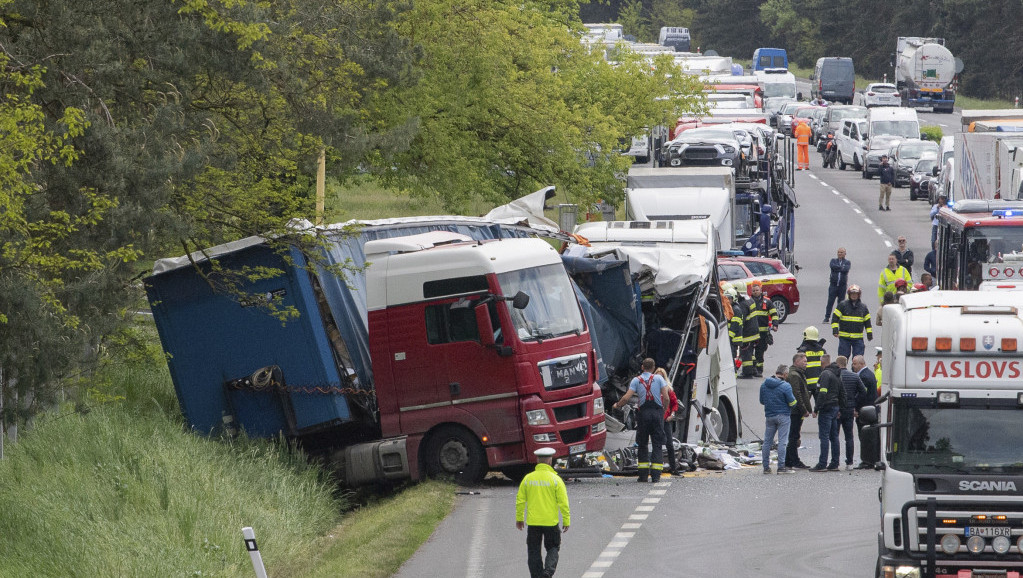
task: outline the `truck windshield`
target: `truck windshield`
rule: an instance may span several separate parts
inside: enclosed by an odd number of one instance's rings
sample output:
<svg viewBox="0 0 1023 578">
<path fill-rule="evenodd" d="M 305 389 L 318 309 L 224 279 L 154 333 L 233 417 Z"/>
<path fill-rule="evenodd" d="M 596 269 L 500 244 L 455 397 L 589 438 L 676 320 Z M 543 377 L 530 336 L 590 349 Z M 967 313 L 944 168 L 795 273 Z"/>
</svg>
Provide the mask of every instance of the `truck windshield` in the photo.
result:
<svg viewBox="0 0 1023 578">
<path fill-rule="evenodd" d="M 904 121 L 875 121 L 871 123 L 870 130 L 870 135 L 895 135 L 907 138 L 920 138 L 919 123 L 916 121 L 906 120 Z"/>
<path fill-rule="evenodd" d="M 735 207 L 736 217 L 735 215 L 736 229 L 735 235 L 737 239 L 746 239 L 753 234 L 755 225 L 753 219 L 753 206 L 748 203 L 736 203 Z"/>
<path fill-rule="evenodd" d="M 893 469 L 918 474 L 953 473 L 973 474 L 994 473 L 1023 473 L 1023 455 L 1018 451 L 1023 441 L 1023 429 L 1019 425 L 1023 410 L 1017 409 L 1014 397 L 1010 406 L 999 405 L 975 407 L 937 408 L 928 403 L 926 407 L 897 399 L 893 407 L 892 446 L 890 464 Z"/>
<path fill-rule="evenodd" d="M 966 242 L 963 248 L 963 259 L 966 264 L 966 272 L 965 286 L 968 290 L 977 288 L 984 277 L 984 273 L 988 265 L 1004 262 L 1007 255 L 1015 264 L 1023 249 L 1023 227 L 989 226 L 990 227 L 969 227 L 966 232 Z"/>
<path fill-rule="evenodd" d="M 552 264 L 539 267 L 519 270 L 498 274 L 498 280 L 504 295 L 513 296 L 519 291 L 526 293 L 530 299 L 526 309 L 515 309 L 506 301 L 518 338 L 524 341 L 532 341 L 551 338 L 572 333 L 581 333 L 584 329 L 582 317 L 571 282 L 562 265 Z"/>
</svg>

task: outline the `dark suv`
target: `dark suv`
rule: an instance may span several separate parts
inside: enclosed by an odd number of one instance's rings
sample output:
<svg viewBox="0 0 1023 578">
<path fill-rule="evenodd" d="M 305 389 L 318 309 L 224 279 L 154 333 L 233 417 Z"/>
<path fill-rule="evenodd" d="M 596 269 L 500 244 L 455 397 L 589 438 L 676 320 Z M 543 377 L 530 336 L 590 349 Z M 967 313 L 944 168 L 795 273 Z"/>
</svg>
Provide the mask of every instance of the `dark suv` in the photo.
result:
<svg viewBox="0 0 1023 578">
<path fill-rule="evenodd" d="M 732 167 L 739 173 L 743 171 L 742 162 L 741 146 L 733 132 L 729 128 L 701 127 L 686 130 L 665 145 L 666 149 L 664 156 L 667 160 L 667 164 L 672 167 L 693 166 L 727 166 Z"/>
</svg>

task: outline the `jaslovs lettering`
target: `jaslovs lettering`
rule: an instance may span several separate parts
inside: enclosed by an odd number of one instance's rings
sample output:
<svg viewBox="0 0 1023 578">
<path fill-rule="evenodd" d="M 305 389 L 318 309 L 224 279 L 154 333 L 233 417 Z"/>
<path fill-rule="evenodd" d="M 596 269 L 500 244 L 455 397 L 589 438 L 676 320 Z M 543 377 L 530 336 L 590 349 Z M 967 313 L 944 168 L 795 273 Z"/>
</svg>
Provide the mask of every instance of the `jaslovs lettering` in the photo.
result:
<svg viewBox="0 0 1023 578">
<path fill-rule="evenodd" d="M 990 361 L 956 360 L 947 362 L 942 360 L 925 360 L 924 365 L 924 375 L 921 383 L 926 382 L 932 378 L 953 379 L 1015 379 L 1023 375 L 1020 361 Z"/>
</svg>

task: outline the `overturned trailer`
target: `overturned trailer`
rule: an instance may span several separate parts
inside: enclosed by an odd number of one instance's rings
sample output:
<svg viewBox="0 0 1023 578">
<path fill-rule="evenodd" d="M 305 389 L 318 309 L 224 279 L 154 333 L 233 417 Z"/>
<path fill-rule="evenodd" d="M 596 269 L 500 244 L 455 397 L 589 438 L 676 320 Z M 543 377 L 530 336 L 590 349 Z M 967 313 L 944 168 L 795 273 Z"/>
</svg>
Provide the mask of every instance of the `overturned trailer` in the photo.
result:
<svg viewBox="0 0 1023 578">
<path fill-rule="evenodd" d="M 598 361 L 605 404 L 616 401 L 626 390 L 632 377 L 638 374 L 640 361 L 647 356 L 666 369 L 678 396 L 681 408 L 676 425 L 676 436 L 683 442 L 701 440 L 735 442 L 742 434 L 733 360 L 716 275 L 716 245 L 709 219 L 683 221 L 623 222 L 583 223 L 574 232 L 590 243 L 571 246 L 563 255 L 565 266 L 588 306 L 592 339 L 599 346 Z"/>
</svg>

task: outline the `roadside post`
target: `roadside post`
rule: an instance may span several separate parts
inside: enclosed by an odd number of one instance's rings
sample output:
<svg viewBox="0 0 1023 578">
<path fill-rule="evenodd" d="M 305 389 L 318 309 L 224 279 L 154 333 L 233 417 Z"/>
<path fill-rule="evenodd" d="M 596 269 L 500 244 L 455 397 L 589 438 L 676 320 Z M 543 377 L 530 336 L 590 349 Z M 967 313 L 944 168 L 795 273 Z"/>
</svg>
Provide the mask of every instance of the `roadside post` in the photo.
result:
<svg viewBox="0 0 1023 578">
<path fill-rule="evenodd" d="M 246 548 L 250 555 L 254 570 L 257 578 L 268 578 L 262 561 L 260 552 L 256 543 L 254 532 L 251 527 L 244 527 L 242 530 Z"/>
</svg>

